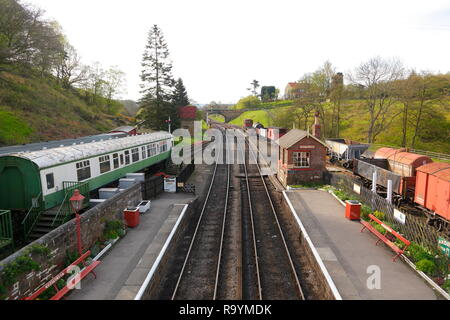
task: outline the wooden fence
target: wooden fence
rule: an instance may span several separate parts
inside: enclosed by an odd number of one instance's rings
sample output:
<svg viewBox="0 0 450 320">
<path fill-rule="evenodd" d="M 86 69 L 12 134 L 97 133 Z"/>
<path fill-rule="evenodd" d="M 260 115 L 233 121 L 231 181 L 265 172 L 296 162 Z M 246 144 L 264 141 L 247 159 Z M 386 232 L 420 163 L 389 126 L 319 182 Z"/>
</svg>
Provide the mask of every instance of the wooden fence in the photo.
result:
<svg viewBox="0 0 450 320">
<path fill-rule="evenodd" d="M 375 210 L 385 213 L 385 220 L 395 229 L 410 240 L 420 244 L 434 252 L 438 250 L 438 238 L 440 237 L 450 241 L 450 237 L 431 226 L 426 223 L 426 217 L 409 214 L 402 213 L 406 215 L 405 223 L 401 223 L 395 216 L 395 211 L 401 211 L 384 198 L 368 189 L 359 182 L 343 174 L 329 172 L 328 175 L 330 185 L 346 192 L 347 194 L 359 199 L 363 203 Z"/>
</svg>

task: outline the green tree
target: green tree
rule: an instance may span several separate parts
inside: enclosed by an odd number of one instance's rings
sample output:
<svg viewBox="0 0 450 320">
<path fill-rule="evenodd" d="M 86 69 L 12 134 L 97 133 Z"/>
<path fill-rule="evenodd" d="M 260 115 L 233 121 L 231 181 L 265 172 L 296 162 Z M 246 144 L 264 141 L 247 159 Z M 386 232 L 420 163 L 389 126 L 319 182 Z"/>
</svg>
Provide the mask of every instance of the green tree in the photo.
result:
<svg viewBox="0 0 450 320">
<path fill-rule="evenodd" d="M 257 97 L 258 95 L 258 89 L 260 86 L 259 81 L 255 80 L 253 80 L 250 85 L 251 85 L 251 87 L 246 89 L 249 91 L 253 94 L 253 96 Z"/>
<path fill-rule="evenodd" d="M 271 101 L 275 100 L 276 96 L 276 90 L 275 86 L 263 86 L 261 89 L 261 100 L 264 101 Z"/>
<path fill-rule="evenodd" d="M 186 89 L 181 78 L 179 78 L 176 82 L 172 99 L 172 103 L 177 107 L 180 107 L 189 105 L 190 103 Z"/>
<path fill-rule="evenodd" d="M 173 92 L 174 82 L 172 75 L 172 63 L 169 57 L 169 52 L 168 47 L 161 30 L 156 24 L 149 31 L 147 44 L 143 54 L 141 78 L 142 83 L 141 87 L 143 96 L 140 102 L 140 106 L 146 110 L 142 113 L 146 116 L 146 125 L 154 129 L 166 129 L 166 121 L 170 117 L 175 128 L 178 122 L 178 113 L 176 108 L 171 101 Z"/>
<path fill-rule="evenodd" d="M 249 109 L 256 108 L 260 107 L 261 103 L 261 102 L 257 97 L 253 96 L 249 96 L 247 97 L 241 98 L 235 106 L 234 108 L 237 109 Z"/>
</svg>

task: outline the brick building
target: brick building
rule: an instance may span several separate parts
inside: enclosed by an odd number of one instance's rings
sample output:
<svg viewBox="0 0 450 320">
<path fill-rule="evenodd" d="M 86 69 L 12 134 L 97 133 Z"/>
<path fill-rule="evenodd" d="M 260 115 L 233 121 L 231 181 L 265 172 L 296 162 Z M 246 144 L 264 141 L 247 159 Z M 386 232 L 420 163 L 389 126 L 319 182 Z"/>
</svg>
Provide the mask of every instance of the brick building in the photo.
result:
<svg viewBox="0 0 450 320">
<path fill-rule="evenodd" d="M 323 175 L 326 170 L 325 163 L 326 163 L 327 145 L 320 140 L 320 126 L 316 114 L 316 121 L 313 127 L 313 133 L 312 135 L 305 131 L 296 129 L 291 130 L 279 139 L 279 150 L 278 173 L 278 178 L 284 186 L 300 184 L 307 182 L 321 182 L 323 179 Z"/>
<path fill-rule="evenodd" d="M 197 112 L 197 108 L 194 106 L 185 106 L 183 107 L 179 107 L 178 112 L 179 112 L 180 124 L 181 128 L 186 129 L 188 129 L 192 137 L 194 134 L 194 121 L 196 120 Z"/>
</svg>

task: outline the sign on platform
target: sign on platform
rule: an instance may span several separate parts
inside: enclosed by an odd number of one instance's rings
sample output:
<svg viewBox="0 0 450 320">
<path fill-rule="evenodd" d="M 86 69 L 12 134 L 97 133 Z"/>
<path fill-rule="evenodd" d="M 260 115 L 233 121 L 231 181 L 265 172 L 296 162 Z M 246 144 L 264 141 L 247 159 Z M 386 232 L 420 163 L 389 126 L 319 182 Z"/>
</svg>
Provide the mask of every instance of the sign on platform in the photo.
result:
<svg viewBox="0 0 450 320">
<path fill-rule="evenodd" d="M 176 187 L 176 178 L 165 178 L 164 181 L 164 190 L 165 192 L 176 193 L 177 188 Z"/>
<path fill-rule="evenodd" d="M 406 215 L 400 211 L 396 209 L 394 209 L 394 218 L 399 222 L 402 224 L 405 224 L 406 222 Z"/>
<path fill-rule="evenodd" d="M 361 192 L 361 187 L 359 185 L 355 183 L 353 187 L 354 192 L 358 194 L 362 193 Z"/>
<path fill-rule="evenodd" d="M 439 237 L 438 240 L 438 245 L 442 252 L 448 256 L 450 257 L 450 241 L 447 240 L 442 237 Z"/>
</svg>

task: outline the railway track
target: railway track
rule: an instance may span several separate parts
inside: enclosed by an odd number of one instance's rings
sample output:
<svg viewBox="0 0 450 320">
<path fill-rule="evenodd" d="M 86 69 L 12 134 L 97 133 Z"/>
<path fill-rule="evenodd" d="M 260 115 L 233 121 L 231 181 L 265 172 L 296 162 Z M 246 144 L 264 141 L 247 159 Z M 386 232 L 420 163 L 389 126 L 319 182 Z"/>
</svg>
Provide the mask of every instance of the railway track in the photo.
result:
<svg viewBox="0 0 450 320">
<path fill-rule="evenodd" d="M 248 236 L 254 241 L 247 241 L 253 244 L 253 259 L 256 265 L 247 264 L 243 276 L 247 285 L 244 298 L 251 299 L 281 299 L 285 300 L 298 299 L 304 300 L 305 298 L 290 251 L 273 202 L 266 179 L 262 174 L 258 164 L 249 164 L 243 164 L 248 205 L 243 207 L 242 212 L 243 216 L 242 221 L 247 224 L 243 226 L 243 230 L 253 230 Z M 248 144 L 246 158 L 253 157 L 256 163 L 256 155 Z"/>
<path fill-rule="evenodd" d="M 171 298 L 173 300 L 177 299 L 182 300 L 186 299 L 205 300 L 215 299 L 217 295 L 218 280 L 220 271 L 220 260 L 222 252 L 224 233 L 228 208 L 228 201 L 230 182 L 230 166 L 225 164 L 219 164 L 217 160 L 224 153 L 221 149 L 216 158 L 216 163 L 212 179 L 188 250 Z"/>
<path fill-rule="evenodd" d="M 290 250 L 295 250 L 292 245 L 288 246 L 271 193 L 273 191 L 267 177 L 262 176 L 259 164 L 249 164 L 250 157 L 257 157 L 250 147 L 244 148 L 238 146 L 235 150 L 245 159 L 244 164 L 230 165 L 216 163 L 209 188 L 186 254 L 170 299 L 208 300 L 223 299 L 247 300 L 278 299 L 305 299 L 298 273 L 298 267 L 294 264 Z"/>
</svg>

